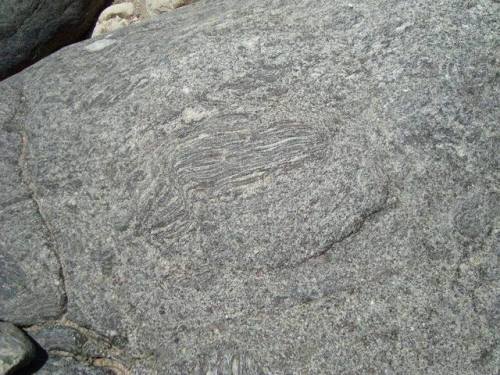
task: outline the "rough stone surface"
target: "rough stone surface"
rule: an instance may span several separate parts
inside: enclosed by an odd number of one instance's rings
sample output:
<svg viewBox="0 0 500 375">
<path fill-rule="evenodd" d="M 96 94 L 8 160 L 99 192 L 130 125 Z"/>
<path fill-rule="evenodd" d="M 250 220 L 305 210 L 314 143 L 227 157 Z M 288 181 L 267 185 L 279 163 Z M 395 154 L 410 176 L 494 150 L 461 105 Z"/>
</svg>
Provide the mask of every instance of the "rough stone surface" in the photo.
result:
<svg viewBox="0 0 500 375">
<path fill-rule="evenodd" d="M 29 168 L 26 164 L 26 138 L 20 127 L 19 117 L 23 109 L 22 99 L 19 92 L 5 85 L 0 91 L 0 147 L 0 319 L 22 325 L 31 324 L 60 316 L 65 308 L 65 296 L 61 266 L 56 255 L 50 227 L 40 210 L 36 190 L 31 180 Z"/>
<path fill-rule="evenodd" d="M 30 336 L 39 344 L 39 345 L 47 351 L 65 351 L 75 355 L 81 354 L 82 348 L 86 341 L 86 338 L 77 330 L 71 327 L 57 326 L 50 326 L 48 327 L 44 327 Z"/>
<path fill-rule="evenodd" d="M 82 39 L 92 28 L 99 13 L 107 1 L 103 0 L 1 0 L 0 5 L 0 80 L 68 44 Z"/>
<path fill-rule="evenodd" d="M 104 336 L 83 327 L 77 325 L 66 320 L 55 322 L 51 322 L 42 326 L 32 326 L 27 329 L 28 334 L 47 352 L 59 354 L 64 353 L 68 356 L 81 358 L 85 358 L 88 363 L 94 359 L 99 358 L 112 357 L 114 352 L 119 351 L 124 344 L 124 338 L 117 335 L 110 337 Z"/>
<path fill-rule="evenodd" d="M 3 375 L 10 374 L 27 366 L 33 358 L 35 351 L 34 346 L 24 332 L 12 324 L 4 322 L 0 322 L 0 374 Z"/>
<path fill-rule="evenodd" d="M 149 15 L 153 17 L 165 12 L 170 11 L 185 5 L 191 3 L 191 0 L 145 0 L 146 9 Z"/>
<path fill-rule="evenodd" d="M 14 161 L 20 158 L 35 199 L 26 199 L 27 207 L 6 215 L 4 227 L 14 236 L 22 232 L 15 215 L 41 213 L 38 233 L 50 232 L 46 262 L 60 265 L 67 301 L 64 318 L 109 340 L 114 345 L 99 355 L 122 365 L 132 374 L 240 373 L 287 374 L 497 374 L 499 369 L 498 257 L 499 253 L 499 81 L 496 50 L 499 4 L 488 0 L 394 0 L 342 1 L 215 0 L 199 2 L 138 26 L 116 31 L 112 36 L 68 47 L 0 85 L 1 103 L 16 114 L 1 117 L 0 129 Z M 17 194 L 24 186 L 14 167 L 4 182 L 8 194 Z M 57 277 L 59 267 L 43 274 L 17 259 L 11 262 L 38 276 Z M 56 305 L 61 292 L 32 289 L 27 295 L 42 293 Z M 234 358 L 242 358 L 253 370 L 232 369 Z M 26 242 L 19 241 L 5 253 L 12 257 Z M 16 315 L 23 305 L 16 304 L 7 313 Z M 43 247 L 43 237 L 34 237 L 33 243 Z M 7 275 L 6 282 L 15 284 L 16 276 Z"/>
<path fill-rule="evenodd" d="M 116 373 L 109 369 L 102 368 L 82 363 L 70 357 L 51 356 L 48 360 L 43 368 L 36 372 L 36 375 L 116 375 Z"/>
</svg>

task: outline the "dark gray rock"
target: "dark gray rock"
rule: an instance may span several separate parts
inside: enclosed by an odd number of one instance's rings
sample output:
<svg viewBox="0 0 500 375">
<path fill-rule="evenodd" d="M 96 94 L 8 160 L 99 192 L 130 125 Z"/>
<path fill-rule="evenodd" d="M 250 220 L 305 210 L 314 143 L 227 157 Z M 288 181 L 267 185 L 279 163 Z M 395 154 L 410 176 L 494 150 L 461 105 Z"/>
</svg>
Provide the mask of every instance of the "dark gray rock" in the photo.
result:
<svg viewBox="0 0 500 375">
<path fill-rule="evenodd" d="M 28 329 L 29 335 L 46 351 L 50 353 L 57 352 L 63 352 L 75 357 L 88 358 L 100 358 L 112 348 L 112 345 L 119 346 L 119 336 L 115 337 L 113 340 L 100 336 L 93 332 L 81 327 L 64 326 L 60 321 L 56 323 L 50 323 L 41 327 L 35 326 Z"/>
<path fill-rule="evenodd" d="M 0 322 L 0 374 L 2 375 L 11 374 L 29 365 L 35 354 L 35 348 L 31 341 L 24 333 L 24 332 L 12 324 L 5 322 Z"/>
<path fill-rule="evenodd" d="M 106 0 L 1 0 L 0 5 L 0 60 L 0 80 L 33 63 L 65 45 L 81 40 L 92 28 L 101 10 L 109 2 Z"/>
<path fill-rule="evenodd" d="M 41 329 L 30 335 L 45 351 L 62 351 L 77 355 L 82 354 L 82 348 L 87 340 L 80 332 L 73 328 L 61 326 L 48 326 Z"/>
<path fill-rule="evenodd" d="M 39 211 L 52 244 L 46 258 L 61 268 L 45 274 L 63 276 L 67 306 L 64 318 L 107 337 L 114 346 L 100 355 L 122 364 L 136 374 L 179 374 L 216 369 L 224 372 L 233 357 L 248 358 L 254 370 L 274 374 L 380 374 L 497 374 L 500 360 L 498 322 L 499 175 L 498 84 L 496 45 L 499 5 L 493 1 L 421 0 L 317 1 L 218 0 L 195 3 L 145 24 L 73 46 L 53 55 L 0 85 L 1 102 L 17 115 L 4 116 L 0 127 L 11 145 L 19 132 L 24 138 L 23 164 Z M 12 172 L 4 182 L 9 192 L 23 185 Z M 19 224 L 13 218 L 4 226 L 17 236 Z M 46 296 L 57 302 L 57 289 Z M 40 274 L 28 265 L 22 271 Z"/>
</svg>

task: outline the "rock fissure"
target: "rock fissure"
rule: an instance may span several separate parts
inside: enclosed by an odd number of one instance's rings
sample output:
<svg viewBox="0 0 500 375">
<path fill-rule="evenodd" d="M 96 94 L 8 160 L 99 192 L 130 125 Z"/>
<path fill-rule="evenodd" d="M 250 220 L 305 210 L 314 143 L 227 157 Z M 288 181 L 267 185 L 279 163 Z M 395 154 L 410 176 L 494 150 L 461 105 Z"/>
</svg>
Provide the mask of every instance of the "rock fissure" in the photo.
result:
<svg viewBox="0 0 500 375">
<path fill-rule="evenodd" d="M 354 236 L 360 232 L 368 221 L 377 215 L 394 206 L 395 200 L 390 198 L 389 195 L 388 190 L 386 190 L 383 197 L 382 202 L 373 209 L 363 215 L 352 225 L 350 229 L 346 231 L 337 238 L 332 240 L 329 244 L 323 247 L 320 251 L 308 256 L 301 260 L 288 266 L 280 266 L 271 269 L 273 270 L 285 270 L 298 268 L 310 262 L 323 257 L 335 246 Z"/>
<path fill-rule="evenodd" d="M 36 188 L 32 180 L 29 170 L 27 158 L 28 156 L 28 137 L 25 130 L 20 130 L 21 148 L 19 160 L 19 164 L 21 171 L 21 178 L 23 182 L 28 190 L 37 212 L 41 219 L 42 223 L 46 230 L 49 237 L 49 247 L 58 265 L 58 278 L 60 283 L 62 302 L 61 300 L 62 309 L 61 314 L 62 318 L 66 314 L 68 302 L 68 296 L 66 286 L 66 278 L 63 263 L 57 247 L 57 241 L 50 223 L 43 211 L 38 197 Z"/>
</svg>

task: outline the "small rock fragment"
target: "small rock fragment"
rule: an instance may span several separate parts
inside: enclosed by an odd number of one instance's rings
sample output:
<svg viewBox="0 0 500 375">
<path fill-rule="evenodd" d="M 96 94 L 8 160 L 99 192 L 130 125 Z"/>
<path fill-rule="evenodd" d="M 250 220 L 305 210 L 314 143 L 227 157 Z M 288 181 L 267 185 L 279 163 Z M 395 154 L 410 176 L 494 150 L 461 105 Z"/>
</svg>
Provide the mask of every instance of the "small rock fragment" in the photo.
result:
<svg viewBox="0 0 500 375">
<path fill-rule="evenodd" d="M 11 323 L 4 322 L 0 322 L 0 375 L 11 374 L 12 372 L 24 367 L 31 362 L 35 355 L 35 347 L 24 332 Z"/>
<path fill-rule="evenodd" d="M 192 2 L 189 0 L 146 0 L 146 8 L 149 15 L 153 17 L 161 13 L 170 11 L 180 7 L 188 4 Z"/>
<path fill-rule="evenodd" d="M 97 52 L 102 50 L 112 45 L 117 42 L 115 40 L 111 39 L 104 38 L 96 41 L 84 47 L 86 51 L 93 52 Z"/>
<path fill-rule="evenodd" d="M 187 124 L 198 122 L 211 115 L 213 113 L 210 111 L 208 111 L 201 107 L 197 107 L 195 108 L 187 107 L 182 113 L 182 121 Z"/>
</svg>

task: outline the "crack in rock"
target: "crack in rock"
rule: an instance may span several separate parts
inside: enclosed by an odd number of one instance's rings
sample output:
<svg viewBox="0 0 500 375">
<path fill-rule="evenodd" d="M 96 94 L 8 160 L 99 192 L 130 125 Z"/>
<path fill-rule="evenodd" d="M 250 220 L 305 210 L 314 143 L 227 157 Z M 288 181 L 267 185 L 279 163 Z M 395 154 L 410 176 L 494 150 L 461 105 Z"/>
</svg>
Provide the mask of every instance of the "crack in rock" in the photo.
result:
<svg viewBox="0 0 500 375">
<path fill-rule="evenodd" d="M 0 216 L 0 277 L 2 286 L 0 296 L 0 314 L 5 321 L 9 321 L 19 326 L 27 325 L 61 316 L 64 312 L 66 302 L 64 281 L 59 275 L 61 266 L 53 255 L 54 251 L 49 229 L 37 203 L 26 164 L 26 148 L 23 124 L 27 110 L 23 96 L 22 79 L 14 79 L 1 90 L 7 100 L 0 102 L 0 147 L 2 156 L 0 164 L 1 173 Z"/>
<path fill-rule="evenodd" d="M 337 237 L 319 251 L 304 258 L 303 259 L 288 266 L 280 266 L 272 268 L 272 270 L 286 270 L 298 268 L 316 259 L 323 257 L 335 246 L 354 236 L 362 230 L 366 223 L 368 221 L 372 218 L 390 208 L 394 207 L 397 199 L 390 197 L 387 185 L 384 189 L 384 195 L 381 202 L 372 209 L 365 213 Z"/>
<path fill-rule="evenodd" d="M 60 282 L 60 285 L 62 297 L 62 309 L 61 316 L 64 316 L 67 310 L 68 301 L 65 274 L 62 260 L 57 248 L 57 242 L 50 223 L 44 214 L 38 197 L 36 188 L 31 177 L 28 164 L 28 147 L 29 147 L 27 134 L 22 125 L 19 125 L 20 145 L 19 167 L 21 171 L 21 180 L 25 185 L 32 200 L 43 225 L 46 229 L 49 237 L 49 246 L 48 246 L 55 258 L 59 269 L 57 275 Z M 19 93 L 19 105 L 11 119 L 11 121 L 24 113 L 26 108 L 26 100 L 23 94 L 23 85 L 18 89 Z"/>
<path fill-rule="evenodd" d="M 20 133 L 21 141 L 21 151 L 19 161 L 19 165 L 21 169 L 21 175 L 22 181 L 27 188 L 34 203 L 37 212 L 41 219 L 43 225 L 46 229 L 49 236 L 50 242 L 49 248 L 54 256 L 58 265 L 58 278 L 60 283 L 62 298 L 62 309 L 61 316 L 65 315 L 67 310 L 68 300 L 66 285 L 65 273 L 62 260 L 57 248 L 57 242 L 51 226 L 47 218 L 43 213 L 39 199 L 37 195 L 37 192 L 28 169 L 28 164 L 27 160 L 28 154 L 28 137 L 25 131 L 21 129 Z"/>
</svg>

